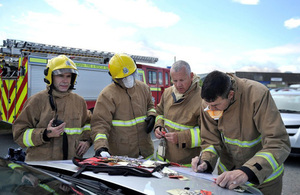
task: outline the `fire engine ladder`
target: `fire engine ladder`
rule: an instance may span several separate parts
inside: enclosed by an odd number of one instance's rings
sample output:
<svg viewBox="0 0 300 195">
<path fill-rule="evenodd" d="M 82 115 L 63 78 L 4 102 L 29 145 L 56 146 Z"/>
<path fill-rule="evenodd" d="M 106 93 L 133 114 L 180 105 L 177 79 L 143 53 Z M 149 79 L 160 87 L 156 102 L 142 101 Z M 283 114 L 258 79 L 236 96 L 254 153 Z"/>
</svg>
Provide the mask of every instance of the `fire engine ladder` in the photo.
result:
<svg viewBox="0 0 300 195">
<path fill-rule="evenodd" d="M 86 50 L 77 48 L 65 47 L 38 43 L 26 41 L 11 39 L 6 39 L 8 40 L 3 40 L 3 44 L 0 48 L 0 67 L 3 71 L 1 71 L 1 81 L 4 80 L 8 83 L 18 79 L 18 76 L 25 76 L 21 73 L 24 72 L 24 67 L 20 67 L 20 70 L 18 70 L 18 63 L 14 63 L 20 58 L 26 57 L 28 55 L 34 55 L 47 57 L 52 54 L 54 55 L 63 54 L 68 56 L 74 60 L 79 61 L 96 62 L 102 64 L 107 64 L 114 53 L 112 52 Z M 150 63 L 155 64 L 158 60 L 158 58 L 153 57 L 133 55 L 127 54 L 133 58 L 136 62 L 145 63 Z M 3 86 L 1 86 L 1 94 L 0 100 L 1 107 L 3 100 Z M 9 74 L 5 73 L 4 75 L 4 68 L 6 72 L 11 72 Z M 14 117 L 16 114 L 14 112 Z M 15 88 L 17 89 L 17 85 Z M 4 113 L 0 113 L 1 115 Z M 7 103 L 10 104 L 11 102 Z M 10 94 L 7 95 L 10 96 Z"/>
<path fill-rule="evenodd" d="M 4 54 L 17 55 L 22 55 L 22 53 L 34 53 L 32 52 L 44 53 L 63 54 L 74 57 L 81 58 L 97 58 L 100 62 L 101 63 L 107 63 L 114 54 L 113 52 L 98 51 L 94 50 L 95 51 L 81 49 L 77 48 L 66 47 L 51 45 L 44 44 L 31 42 L 12 39 L 8 39 L 3 41 L 3 46 L 0 51 L 0 53 Z M 145 56 L 134 55 L 126 54 L 132 57 L 136 62 L 147 63 L 156 63 L 158 60 L 158 58 Z"/>
</svg>

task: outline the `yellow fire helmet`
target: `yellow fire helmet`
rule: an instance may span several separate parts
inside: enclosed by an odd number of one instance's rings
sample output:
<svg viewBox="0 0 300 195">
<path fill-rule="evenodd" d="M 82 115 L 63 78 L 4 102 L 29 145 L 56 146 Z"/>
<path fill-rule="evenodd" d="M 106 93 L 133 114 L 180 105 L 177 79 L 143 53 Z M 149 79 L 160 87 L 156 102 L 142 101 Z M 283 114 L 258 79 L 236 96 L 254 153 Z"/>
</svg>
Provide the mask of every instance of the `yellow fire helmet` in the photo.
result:
<svg viewBox="0 0 300 195">
<path fill-rule="evenodd" d="M 72 73 L 71 84 L 69 88 L 70 89 L 74 89 L 75 82 L 78 74 L 77 68 L 75 63 L 65 55 L 60 55 L 56 57 L 55 57 L 50 60 L 49 61 L 45 70 L 44 71 L 45 79 L 44 77 L 44 81 L 49 87 L 52 83 L 52 75 L 57 75 L 67 73 Z"/>
<path fill-rule="evenodd" d="M 108 66 L 109 71 L 111 76 L 114 81 L 117 82 L 116 78 L 117 79 L 121 79 L 126 77 L 132 74 L 136 71 L 137 68 L 135 63 L 133 59 L 129 56 L 125 54 L 115 54 L 110 60 Z"/>
</svg>

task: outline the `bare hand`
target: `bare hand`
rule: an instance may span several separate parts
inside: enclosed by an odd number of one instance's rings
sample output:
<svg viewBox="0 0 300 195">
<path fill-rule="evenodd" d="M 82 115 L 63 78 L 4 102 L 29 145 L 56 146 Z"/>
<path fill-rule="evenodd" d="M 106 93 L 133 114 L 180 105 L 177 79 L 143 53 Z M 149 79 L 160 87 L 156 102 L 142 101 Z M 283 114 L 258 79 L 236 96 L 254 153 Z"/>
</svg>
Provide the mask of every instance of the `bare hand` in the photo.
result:
<svg viewBox="0 0 300 195">
<path fill-rule="evenodd" d="M 78 147 L 77 146 L 77 150 L 76 152 L 78 156 L 83 156 L 88 150 L 90 146 L 89 142 L 85 141 L 80 141 Z"/>
<path fill-rule="evenodd" d="M 177 144 L 178 142 L 178 136 L 176 132 L 171 132 L 169 133 L 165 133 L 165 135 L 164 135 L 167 140 L 168 141 L 174 144 Z"/>
<path fill-rule="evenodd" d="M 202 161 L 201 162 L 199 166 L 199 160 L 200 160 L 198 156 L 197 156 L 193 158 L 191 163 L 192 165 L 192 170 L 195 172 L 202 172 L 206 171 L 208 167 L 206 162 Z"/>
<path fill-rule="evenodd" d="M 239 170 L 234 170 L 232 171 L 228 171 L 224 172 L 220 175 L 218 176 L 216 180 L 216 184 L 220 186 L 221 187 L 227 188 L 229 189 L 233 189 L 240 185 L 245 183 L 248 181 L 248 177 L 243 171 Z"/>
<path fill-rule="evenodd" d="M 65 126 L 66 124 L 65 122 L 60 125 L 56 127 L 52 127 L 52 124 L 54 119 L 52 119 L 49 123 L 47 127 L 47 134 L 48 138 L 55 137 L 59 137 L 64 131 Z"/>
<path fill-rule="evenodd" d="M 160 138 L 164 137 L 164 134 L 162 129 L 161 131 L 162 127 L 156 127 L 154 133 L 157 139 L 162 139 Z"/>
</svg>

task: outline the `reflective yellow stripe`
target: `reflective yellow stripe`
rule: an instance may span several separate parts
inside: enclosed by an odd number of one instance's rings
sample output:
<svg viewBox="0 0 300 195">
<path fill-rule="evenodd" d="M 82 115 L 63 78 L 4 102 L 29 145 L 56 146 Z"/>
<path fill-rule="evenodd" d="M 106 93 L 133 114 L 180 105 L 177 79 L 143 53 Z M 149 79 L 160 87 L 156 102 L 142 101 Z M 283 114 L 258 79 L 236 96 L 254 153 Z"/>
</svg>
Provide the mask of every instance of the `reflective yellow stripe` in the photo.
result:
<svg viewBox="0 0 300 195">
<path fill-rule="evenodd" d="M 264 158 L 269 162 L 272 167 L 273 171 L 277 169 L 279 165 L 278 164 L 273 155 L 274 154 L 272 154 L 268 152 L 260 152 L 255 155 L 256 156 L 262 157 Z"/>
<path fill-rule="evenodd" d="M 14 163 L 9 163 L 8 166 L 9 167 L 12 169 L 18 168 L 22 168 L 22 166 L 18 164 Z"/>
<path fill-rule="evenodd" d="M 156 111 L 153 107 L 152 109 L 148 110 L 148 112 L 152 112 L 156 113 Z"/>
<path fill-rule="evenodd" d="M 284 169 L 284 165 L 283 164 L 277 168 L 263 183 L 265 183 L 275 179 L 283 173 Z"/>
<path fill-rule="evenodd" d="M 161 88 L 155 87 L 151 87 L 150 90 L 153 91 L 161 91 Z"/>
<path fill-rule="evenodd" d="M 95 69 L 108 70 L 108 66 L 106 65 L 100 65 L 92 64 L 84 63 L 80 63 L 76 62 L 78 63 L 75 62 L 75 63 L 77 67 L 90 68 Z"/>
<path fill-rule="evenodd" d="M 28 129 L 24 132 L 23 139 L 23 143 L 26 147 L 30 147 L 35 146 L 33 143 L 32 138 L 32 134 L 34 129 Z"/>
<path fill-rule="evenodd" d="M 31 57 L 30 56 L 29 61 L 35 63 L 40 63 L 47 64 L 48 63 L 48 59 L 37 58 Z"/>
<path fill-rule="evenodd" d="M 164 158 L 158 154 L 158 151 L 156 151 L 156 160 L 159 161 L 164 161 Z"/>
<path fill-rule="evenodd" d="M 211 152 L 217 156 L 219 156 L 217 153 L 217 152 L 214 147 L 215 146 L 211 145 L 210 146 L 202 150 L 202 152 L 207 152 L 205 151 L 210 152 Z"/>
<path fill-rule="evenodd" d="M 165 120 L 164 119 L 163 115 L 159 115 L 156 117 L 156 121 L 154 122 L 156 122 L 161 119 L 161 120 Z"/>
<path fill-rule="evenodd" d="M 154 158 L 153 154 L 149 156 L 143 159 L 147 160 L 153 160 Z"/>
<path fill-rule="evenodd" d="M 82 127 L 83 131 L 90 130 L 91 130 L 91 128 L 90 124 L 85 124 L 83 128 Z"/>
<path fill-rule="evenodd" d="M 261 134 L 259 137 L 251 141 L 241 141 L 237 139 L 231 139 L 229 138 L 224 136 L 225 142 L 226 143 L 239 146 L 240 147 L 252 147 L 260 143 L 261 141 Z"/>
<path fill-rule="evenodd" d="M 146 116 L 140 116 L 142 117 L 138 117 L 134 119 L 126 121 L 120 120 L 112 120 L 112 125 L 115 126 L 133 126 L 138 124 L 139 123 L 145 122 Z"/>
<path fill-rule="evenodd" d="M 171 162 L 167 159 L 164 161 L 164 158 L 162 157 L 157 153 L 156 154 L 156 160 L 164 162 L 168 162 L 169 163 Z M 187 167 L 191 167 L 191 164 L 182 164 L 182 165 Z"/>
<path fill-rule="evenodd" d="M 8 113 L 13 107 L 13 111 L 9 114 L 11 115 L 8 115 L 8 122 L 11 123 L 13 122 L 15 118 L 14 118 L 16 114 L 15 109 L 16 96 L 17 90 L 16 86 L 13 88 L 14 79 L 13 81 L 12 79 L 10 83 L 9 81 L 9 86 L 8 91 L 11 91 L 9 99 L 10 104 L 9 102 L 8 107 Z M 12 91 L 10 90 L 13 89 Z"/>
<path fill-rule="evenodd" d="M 222 172 L 228 171 L 228 170 L 224 164 L 220 161 L 219 160 L 219 165 L 218 166 Z"/>
<path fill-rule="evenodd" d="M 54 189 L 50 188 L 48 185 L 44 184 L 38 184 L 39 186 L 49 192 L 50 192 L 55 195 L 58 195 L 58 193 L 56 193 Z"/>
<path fill-rule="evenodd" d="M 88 124 L 87 123 L 84 127 L 80 128 L 65 128 L 64 131 L 67 135 L 77 135 L 75 134 L 79 135 L 82 134 L 83 130 L 84 131 L 90 130 L 90 125 Z M 32 138 L 32 134 L 34 130 L 35 129 L 28 129 L 24 132 L 23 139 L 23 143 L 26 147 L 30 147 L 35 146 L 33 143 Z M 62 132 L 61 136 L 63 134 Z"/>
<path fill-rule="evenodd" d="M 104 134 L 97 134 L 94 140 L 95 141 L 99 139 L 103 139 L 107 140 L 107 136 Z"/>
<path fill-rule="evenodd" d="M 265 180 L 262 182 L 265 183 L 271 181 L 275 179 L 280 176 L 283 172 L 284 170 L 284 166 L 282 165 L 280 166 L 279 166 L 277 170 L 276 170 Z M 249 186 L 254 186 L 255 184 L 248 182 L 245 183 Z"/>
<path fill-rule="evenodd" d="M 159 115 L 156 117 L 156 121 L 162 119 L 160 120 L 164 120 L 165 127 L 167 126 L 172 128 L 173 129 L 181 131 L 186 130 L 190 130 L 191 136 L 191 148 L 198 147 L 199 147 L 201 143 L 200 130 L 199 126 L 193 126 L 183 125 L 172 121 L 167 119 L 165 119 L 163 115 Z"/>
<path fill-rule="evenodd" d="M 65 127 L 64 132 L 69 135 L 82 134 L 82 132 L 87 130 L 91 130 L 90 127 L 89 123 L 88 125 L 87 123 L 84 127 L 80 128 L 66 128 Z"/>
<path fill-rule="evenodd" d="M 66 128 L 65 127 L 64 132 L 69 135 L 80 134 L 84 131 L 83 130 L 82 128 Z"/>
<path fill-rule="evenodd" d="M 12 123 L 14 122 L 18 114 L 19 114 L 21 105 L 25 102 L 25 98 L 27 98 L 27 94 L 28 88 L 27 90 L 28 82 L 24 79 L 28 79 L 24 76 L 22 76 L 20 75 L 16 81 L 16 84 L 10 95 L 10 104 L 9 104 L 6 106 L 7 110 L 13 110 L 10 114 L 7 119 L 7 122 Z M 24 65 L 25 74 L 23 75 L 26 75 L 28 71 L 28 60 L 26 60 L 26 62 Z M 23 61 L 25 59 L 20 57 L 19 59 L 18 68 L 22 67 Z M 11 91 L 12 85 L 10 85 L 8 89 L 8 91 Z M 13 84 L 13 82 L 9 82 L 12 84 Z M 17 95 L 18 93 L 18 97 Z"/>
<path fill-rule="evenodd" d="M 192 141 L 191 146 L 191 148 L 198 147 L 200 146 L 201 142 L 200 134 L 200 130 L 199 126 L 197 126 L 195 127 L 190 129 L 191 137 Z"/>
<path fill-rule="evenodd" d="M 265 183 L 271 181 L 275 179 L 282 174 L 284 169 L 284 165 L 283 164 L 280 166 L 274 171 L 273 172 L 267 179 L 262 182 Z M 219 163 L 219 166 L 218 166 L 222 172 L 228 171 L 228 170 L 225 166 L 225 165 L 221 163 L 221 160 Z M 254 184 L 249 182 L 246 182 L 246 185 L 253 186 L 254 186 Z"/>
<path fill-rule="evenodd" d="M 143 78 L 143 81 L 146 85 L 147 83 L 146 82 L 144 70 L 140 69 L 138 69 L 138 73 L 142 74 Z"/>
<path fill-rule="evenodd" d="M 192 126 L 182 125 L 178 123 L 176 123 L 170 120 L 166 119 L 164 119 L 165 123 L 165 126 L 168 126 L 176 130 L 181 130 L 179 131 L 186 130 L 194 127 Z"/>
</svg>

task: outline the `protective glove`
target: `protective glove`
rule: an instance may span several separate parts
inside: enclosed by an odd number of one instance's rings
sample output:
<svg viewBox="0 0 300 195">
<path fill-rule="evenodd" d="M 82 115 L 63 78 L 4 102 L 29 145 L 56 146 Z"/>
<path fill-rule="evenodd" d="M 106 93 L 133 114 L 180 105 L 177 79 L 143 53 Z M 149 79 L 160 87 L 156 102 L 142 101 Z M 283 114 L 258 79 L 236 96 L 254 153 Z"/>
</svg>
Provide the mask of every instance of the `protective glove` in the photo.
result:
<svg viewBox="0 0 300 195">
<path fill-rule="evenodd" d="M 103 147 L 102 147 L 95 152 L 95 156 L 108 157 L 110 157 L 110 155 L 107 148 Z"/>
<path fill-rule="evenodd" d="M 101 157 L 110 157 L 110 154 L 108 152 L 104 151 L 103 151 L 100 153 Z"/>
<path fill-rule="evenodd" d="M 153 130 L 155 122 L 155 119 L 156 117 L 152 115 L 149 115 L 145 120 L 145 121 L 147 124 L 146 133 L 148 134 Z"/>
</svg>

